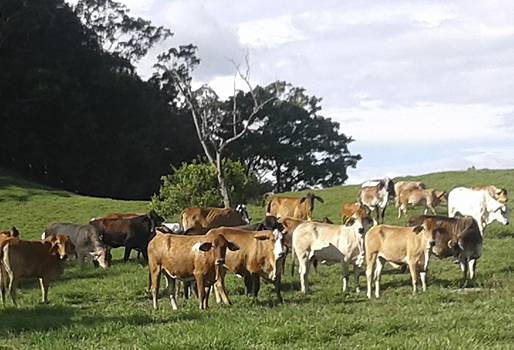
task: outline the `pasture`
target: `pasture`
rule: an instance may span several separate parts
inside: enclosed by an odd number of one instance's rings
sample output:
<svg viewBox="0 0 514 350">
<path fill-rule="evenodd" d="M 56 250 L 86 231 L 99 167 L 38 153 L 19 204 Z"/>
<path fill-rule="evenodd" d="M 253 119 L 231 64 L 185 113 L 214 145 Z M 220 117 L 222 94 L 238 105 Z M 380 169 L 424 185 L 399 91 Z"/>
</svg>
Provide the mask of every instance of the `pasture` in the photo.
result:
<svg viewBox="0 0 514 350">
<path fill-rule="evenodd" d="M 341 293 L 341 266 L 319 266 L 317 271 L 310 274 L 311 293 L 306 296 L 300 295 L 298 275 L 291 276 L 289 256 L 283 283 L 284 304 L 277 304 L 271 285 L 264 284 L 257 300 L 242 296 L 243 281 L 232 275 L 227 276 L 227 291 L 233 306 L 217 306 L 212 295 L 208 311 L 200 311 L 196 300 L 179 300 L 179 311 L 172 311 L 166 298 L 161 298 L 159 311 L 153 311 L 146 289 L 148 276 L 146 266 L 135 259 L 135 252 L 127 265 L 121 261 L 122 249 L 115 249 L 113 266 L 105 271 L 88 266 L 81 267 L 69 262 L 62 279 L 50 285 L 48 305 L 40 304 L 40 292 L 38 283 L 24 283 L 18 294 L 19 309 L 14 309 L 8 299 L 7 308 L 0 308 L 0 349 L 46 348 L 115 349 L 224 348 L 258 349 L 367 348 L 416 349 L 420 348 L 437 349 L 514 348 L 514 227 L 494 224 L 486 229 L 483 257 L 477 263 L 477 277 L 472 290 L 459 290 L 461 271 L 451 259 L 443 260 L 431 259 L 428 277 L 428 292 L 411 295 L 410 276 L 387 266 L 382 279 L 382 299 L 368 301 L 365 295 L 365 276 L 361 275 L 361 294 L 354 293 L 354 279 L 350 279 L 350 293 Z M 92 217 L 114 212 L 142 212 L 147 210 L 147 202 L 123 201 L 85 197 L 43 187 L 0 174 L 0 229 L 7 229 L 14 225 L 20 230 L 23 239 L 37 239 L 49 221 L 85 223 Z M 435 189 L 450 189 L 459 185 L 494 184 L 507 188 L 510 194 L 514 193 L 514 171 L 483 171 L 439 173 L 416 177 Z M 313 218 L 320 219 L 327 216 L 338 224 L 341 201 L 355 201 L 357 186 L 344 186 L 316 191 L 325 200 L 324 204 L 317 203 Z M 389 205 L 385 223 L 405 224 L 407 217 L 398 222 L 394 205 Z M 249 212 L 254 221 L 263 217 L 264 207 L 250 205 Z M 408 217 L 421 211 L 409 209 Z M 438 207 L 438 213 L 445 213 L 446 207 Z"/>
</svg>

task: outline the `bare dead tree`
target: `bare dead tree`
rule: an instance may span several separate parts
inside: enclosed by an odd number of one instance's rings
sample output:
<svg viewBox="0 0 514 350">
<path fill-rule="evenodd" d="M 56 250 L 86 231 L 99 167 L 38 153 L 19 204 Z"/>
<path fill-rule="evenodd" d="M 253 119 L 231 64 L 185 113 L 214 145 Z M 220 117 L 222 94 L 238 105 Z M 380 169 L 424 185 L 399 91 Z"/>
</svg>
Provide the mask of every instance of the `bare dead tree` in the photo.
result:
<svg viewBox="0 0 514 350">
<path fill-rule="evenodd" d="M 232 61 L 235 69 L 232 100 L 233 104 L 230 113 L 222 109 L 222 105 L 216 94 L 209 86 L 204 85 L 193 92 L 191 85 L 191 79 L 189 74 L 184 74 L 184 71 L 192 72 L 191 62 L 196 62 L 187 60 L 182 63 L 181 69 L 173 69 L 169 70 L 180 94 L 191 113 L 199 141 L 209 162 L 215 166 L 220 191 L 223 198 L 224 206 L 228 208 L 231 204 L 225 180 L 223 168 L 223 156 L 228 146 L 245 135 L 253 124 L 258 113 L 269 103 L 276 99 L 275 95 L 260 101 L 250 81 L 250 67 L 248 54 L 245 58 L 245 68 L 243 72 L 240 66 Z M 241 80 L 249 91 L 253 104 L 247 115 L 240 115 L 244 113 L 238 108 L 237 95 L 241 90 L 237 89 L 236 79 Z M 223 133 L 221 129 L 224 121 L 230 117 L 233 129 L 228 133 Z M 156 65 L 157 68 L 163 67 Z"/>
</svg>

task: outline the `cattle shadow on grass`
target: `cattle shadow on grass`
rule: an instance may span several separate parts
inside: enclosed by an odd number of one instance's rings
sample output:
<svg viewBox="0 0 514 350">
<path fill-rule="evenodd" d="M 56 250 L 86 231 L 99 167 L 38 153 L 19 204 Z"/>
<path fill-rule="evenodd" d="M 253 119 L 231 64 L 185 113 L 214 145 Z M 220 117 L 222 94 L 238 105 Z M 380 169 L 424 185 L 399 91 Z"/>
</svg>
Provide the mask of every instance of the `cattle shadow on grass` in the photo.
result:
<svg viewBox="0 0 514 350">
<path fill-rule="evenodd" d="M 101 324 L 108 323 L 119 323 L 124 325 L 137 326 L 141 326 L 165 324 L 176 322 L 201 320 L 203 317 L 200 312 L 182 312 L 179 311 L 171 313 L 164 318 L 155 318 L 149 315 L 133 314 L 125 316 L 103 316 L 99 315 L 82 317 L 81 319 L 73 321 L 76 324 L 87 327 L 96 327 Z"/>
<path fill-rule="evenodd" d="M 43 331 L 47 331 L 60 328 L 69 325 L 74 315 L 73 309 L 69 307 L 45 305 L 39 305 L 34 307 L 30 306 L 26 308 L 10 308 L 0 309 L 0 335 L 5 336 L 9 334 L 14 334 L 16 335 L 22 332 L 33 331 L 39 332 Z"/>
</svg>

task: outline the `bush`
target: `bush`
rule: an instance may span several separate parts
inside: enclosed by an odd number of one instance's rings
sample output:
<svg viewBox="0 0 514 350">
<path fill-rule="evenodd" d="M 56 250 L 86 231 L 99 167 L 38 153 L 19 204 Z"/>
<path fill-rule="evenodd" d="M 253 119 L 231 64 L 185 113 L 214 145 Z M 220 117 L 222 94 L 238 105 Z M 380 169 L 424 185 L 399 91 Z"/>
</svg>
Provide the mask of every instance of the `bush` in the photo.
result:
<svg viewBox="0 0 514 350">
<path fill-rule="evenodd" d="M 206 207 L 223 207 L 223 202 L 221 194 L 218 188 L 218 184 L 215 167 L 210 164 L 193 162 L 192 164 L 184 163 L 178 168 L 172 168 L 172 174 L 161 177 L 161 186 L 158 194 L 152 196 L 151 208 L 165 218 L 170 219 L 181 212 L 184 208 L 193 206 Z M 244 167 L 238 162 L 225 160 L 223 165 L 227 187 L 232 204 L 245 203 L 250 198 L 255 197 L 251 193 L 257 189 L 259 185 L 255 177 L 247 176 Z"/>
</svg>

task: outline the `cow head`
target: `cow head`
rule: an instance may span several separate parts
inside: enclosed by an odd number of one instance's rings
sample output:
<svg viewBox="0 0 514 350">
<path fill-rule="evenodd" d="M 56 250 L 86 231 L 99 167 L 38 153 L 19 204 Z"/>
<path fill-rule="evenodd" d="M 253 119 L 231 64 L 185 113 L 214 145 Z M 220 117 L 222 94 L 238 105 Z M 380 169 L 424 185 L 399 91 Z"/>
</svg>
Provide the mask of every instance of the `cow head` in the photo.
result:
<svg viewBox="0 0 514 350">
<path fill-rule="evenodd" d="M 75 248 L 68 237 L 64 235 L 51 235 L 43 240 L 51 244 L 50 252 L 55 255 L 56 255 L 62 260 L 66 259 L 69 254 L 74 254 Z"/>
<path fill-rule="evenodd" d="M 385 187 L 388 194 L 389 199 L 394 199 L 396 195 L 395 190 L 394 181 L 386 177 L 384 180 L 384 187 Z"/>
<path fill-rule="evenodd" d="M 322 203 L 324 203 L 324 201 L 322 198 L 311 193 L 308 193 L 304 198 L 303 196 L 300 200 L 300 203 L 307 202 L 309 206 L 309 210 L 311 214 L 314 210 L 314 201 L 317 200 Z"/>
<path fill-rule="evenodd" d="M 426 224 L 424 223 L 420 225 L 412 227 L 413 232 L 421 238 L 426 242 L 425 248 L 427 249 L 431 249 L 436 243 L 435 236 L 435 230 L 427 228 Z"/>
<path fill-rule="evenodd" d="M 226 249 L 233 251 L 239 250 L 239 246 L 234 243 L 229 241 L 221 234 L 216 233 L 208 234 L 207 240 L 203 242 L 199 242 L 192 246 L 192 250 L 195 251 L 209 252 L 213 254 L 214 259 L 216 266 L 223 266 L 225 259 L 226 253 Z"/>
<path fill-rule="evenodd" d="M 434 194 L 436 198 L 439 203 L 447 203 L 448 195 L 449 194 L 445 191 L 434 191 Z"/>
<path fill-rule="evenodd" d="M 489 214 L 487 222 L 490 223 L 497 221 L 502 224 L 504 225 L 508 225 L 509 223 L 509 216 L 510 212 L 506 205 L 500 205 L 496 207 L 496 208 L 489 212 Z"/>
<path fill-rule="evenodd" d="M 246 224 L 250 224 L 251 219 L 248 214 L 246 205 L 244 204 L 238 204 L 235 209 L 236 211 L 240 213 L 242 219 Z"/>
<path fill-rule="evenodd" d="M 366 232 L 366 230 L 364 226 L 363 221 L 360 217 L 354 218 L 356 217 L 351 217 L 345 222 L 344 226 L 351 227 L 355 233 L 361 236 L 363 236 Z"/>
<path fill-rule="evenodd" d="M 494 198 L 499 202 L 504 204 L 508 201 L 507 190 L 503 188 L 495 188 L 494 193 Z"/>
<path fill-rule="evenodd" d="M 156 227 L 161 226 L 164 221 L 165 221 L 164 218 L 159 215 L 153 210 L 151 210 L 146 216 L 150 223 L 150 232 L 154 232 Z"/>
<path fill-rule="evenodd" d="M 255 239 L 262 242 L 267 242 L 265 250 L 267 268 L 262 269 L 265 271 L 267 271 L 268 275 L 264 277 L 270 280 L 274 281 L 277 277 L 282 271 L 278 270 L 282 267 L 282 264 L 277 262 L 281 259 L 284 258 L 287 253 L 287 248 L 284 241 L 282 232 L 277 229 L 271 231 L 265 231 L 257 233 L 254 236 Z"/>
<path fill-rule="evenodd" d="M 96 245 L 94 249 L 94 251 L 88 253 L 92 256 L 93 260 L 93 261 L 97 262 L 100 267 L 105 269 L 106 268 L 110 266 L 111 262 L 111 258 L 110 253 L 108 248 L 102 244 L 103 245 Z"/>
<path fill-rule="evenodd" d="M 18 237 L 19 235 L 19 231 L 13 226 L 10 230 L 6 231 L 0 232 L 0 236 L 1 235 L 8 237 Z"/>
</svg>

